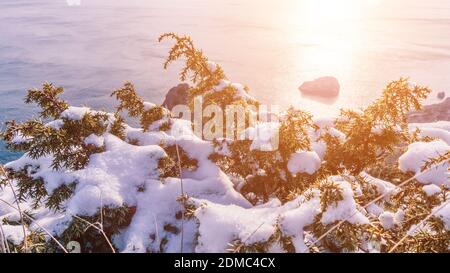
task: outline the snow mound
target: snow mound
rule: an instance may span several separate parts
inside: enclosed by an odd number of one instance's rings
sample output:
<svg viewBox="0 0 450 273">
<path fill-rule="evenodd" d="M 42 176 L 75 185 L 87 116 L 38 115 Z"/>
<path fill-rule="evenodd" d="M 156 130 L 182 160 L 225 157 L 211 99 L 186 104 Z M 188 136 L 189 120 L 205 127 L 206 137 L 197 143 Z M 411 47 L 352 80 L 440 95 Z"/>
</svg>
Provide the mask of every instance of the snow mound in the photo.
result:
<svg viewBox="0 0 450 273">
<path fill-rule="evenodd" d="M 226 206 L 218 204 L 206 200 L 192 199 L 200 207 L 195 211 L 195 216 L 198 220 L 199 224 L 198 230 L 199 234 L 196 252 L 226 252 L 230 247 L 230 242 L 235 242 L 236 244 L 249 245 L 268 242 L 275 234 L 278 228 L 287 236 L 292 236 L 295 249 L 298 252 L 307 252 L 308 250 L 304 242 L 304 228 L 313 223 L 315 217 L 320 211 L 320 203 L 319 192 L 317 190 L 309 192 L 314 196 L 308 200 L 304 196 L 300 196 L 293 200 L 283 205 L 277 204 L 269 206 L 261 206 L 250 208 L 245 208 L 237 206 Z"/>
<path fill-rule="evenodd" d="M 2 227 L 4 234 L 5 238 L 9 241 L 13 243 L 18 245 L 23 241 L 24 237 L 22 226 L 4 225 Z"/>
<path fill-rule="evenodd" d="M 328 206 L 325 210 L 322 215 L 321 222 L 325 225 L 331 224 L 337 221 L 343 220 L 347 220 L 350 224 L 368 224 L 369 222 L 368 218 L 358 210 L 357 205 L 353 197 L 353 191 L 350 184 L 341 177 L 339 176 L 334 176 L 330 178 L 341 189 L 342 193 L 343 200 L 339 201 Z"/>
<path fill-rule="evenodd" d="M 410 144 L 406 153 L 403 154 L 399 159 L 399 167 L 401 171 L 406 172 L 410 171 L 419 174 L 423 166 L 430 160 L 440 156 L 446 153 L 450 150 L 450 145 L 441 140 L 430 142 L 418 142 Z M 439 186 L 441 185 L 450 186 L 449 175 L 449 170 L 450 164 L 446 161 L 445 163 L 432 166 L 428 171 L 418 176 L 417 180 L 424 184 L 434 184 Z"/>
<path fill-rule="evenodd" d="M 393 228 L 395 225 L 395 214 L 391 212 L 383 212 L 378 218 L 380 222 L 384 229 L 388 230 Z"/>
<path fill-rule="evenodd" d="M 163 183 L 157 180 L 149 180 L 145 182 L 145 192 L 137 193 L 137 210 L 130 225 L 121 235 L 116 238 L 115 242 L 119 244 L 123 252 L 158 252 L 162 241 L 169 239 L 169 243 L 166 246 L 165 252 L 175 253 L 180 251 L 181 229 L 181 221 L 174 221 L 177 212 L 182 211 L 183 207 L 176 201 L 177 197 L 181 195 L 180 186 L 180 180 L 175 178 L 169 178 Z M 220 176 L 216 178 L 207 178 L 202 180 L 188 179 L 183 179 L 183 184 L 186 194 L 195 198 L 205 198 L 230 209 L 232 206 L 237 208 L 246 207 L 250 207 L 250 204 L 239 194 L 233 190 L 232 184 L 226 176 Z M 195 252 L 196 224 L 191 220 L 184 223 L 184 250 L 188 252 Z M 171 225 L 175 231 L 171 232 L 167 230 L 167 225 Z M 153 237 L 154 239 L 148 240 Z"/>
<path fill-rule="evenodd" d="M 409 130 L 411 133 L 418 129 L 420 130 L 419 136 L 422 137 L 428 137 L 442 140 L 443 141 L 450 145 L 450 128 L 445 127 L 445 122 L 438 122 L 440 123 L 422 124 L 410 124 L 409 126 Z"/>
<path fill-rule="evenodd" d="M 316 152 L 310 151 L 305 151 L 301 152 L 298 152 L 293 154 L 288 162 L 288 169 L 291 173 L 291 174 L 295 175 L 299 173 L 306 173 L 311 175 L 315 173 L 316 171 L 320 169 L 321 164 L 321 160 Z"/>
<path fill-rule="evenodd" d="M 375 186 L 379 195 L 386 195 L 384 200 L 388 201 L 391 195 L 395 194 L 399 189 L 393 184 L 387 181 L 382 180 L 371 176 L 368 174 L 364 172 L 363 172 L 359 175 L 364 178 L 364 180 L 370 184 Z"/>
<path fill-rule="evenodd" d="M 445 227 L 446 230 L 450 230 L 450 203 L 448 200 L 445 204 L 440 207 L 438 207 L 434 208 L 432 212 L 433 212 L 435 216 L 439 217 L 444 223 Z"/>
<path fill-rule="evenodd" d="M 102 136 L 98 136 L 94 134 L 89 135 L 84 141 L 85 144 L 88 145 L 92 145 L 96 147 L 102 147 L 104 144 L 104 138 Z"/>
<path fill-rule="evenodd" d="M 67 109 L 61 113 L 61 117 L 64 118 L 72 120 L 81 120 L 85 114 L 90 113 L 91 111 L 91 109 L 87 107 L 79 107 L 69 106 L 68 109 Z"/>
<path fill-rule="evenodd" d="M 433 184 L 431 185 L 427 185 L 422 188 L 423 190 L 426 194 L 429 197 L 433 196 L 441 192 L 441 188 Z"/>
</svg>

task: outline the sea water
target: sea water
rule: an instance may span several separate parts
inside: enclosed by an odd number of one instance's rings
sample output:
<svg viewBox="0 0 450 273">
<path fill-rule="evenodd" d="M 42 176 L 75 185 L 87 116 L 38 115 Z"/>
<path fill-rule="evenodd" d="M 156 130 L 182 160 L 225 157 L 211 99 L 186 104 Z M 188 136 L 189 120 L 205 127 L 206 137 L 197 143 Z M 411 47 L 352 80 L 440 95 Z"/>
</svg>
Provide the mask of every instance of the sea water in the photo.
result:
<svg viewBox="0 0 450 273">
<path fill-rule="evenodd" d="M 180 66 L 176 65 L 165 71 L 162 64 L 170 47 L 171 42 L 157 43 L 158 36 L 166 31 L 189 35 L 210 59 L 222 65 L 229 79 L 249 86 L 251 94 L 263 103 L 287 107 L 291 105 L 310 111 L 316 115 L 335 115 L 340 108 L 357 108 L 365 106 L 378 97 L 387 83 L 402 76 L 409 76 L 413 82 L 430 86 L 436 92 L 450 90 L 450 0 L 217 0 L 130 0 L 124 1 L 90 0 L 0 0 L 0 122 L 12 119 L 23 120 L 36 116 L 36 107 L 22 103 L 27 90 L 48 81 L 65 88 L 64 98 L 74 105 L 85 105 L 98 109 L 112 110 L 115 104 L 109 94 L 126 81 L 132 81 L 136 86 L 139 94 L 147 100 L 160 104 L 166 92 L 179 82 L 177 76 Z M 302 96 L 298 89 L 301 83 L 322 76 L 334 76 L 340 81 L 341 93 L 337 98 L 326 100 Z M 0 146 L 0 162 L 6 162 L 18 156 Z M 436 100 L 434 92 L 430 101 Z"/>
</svg>

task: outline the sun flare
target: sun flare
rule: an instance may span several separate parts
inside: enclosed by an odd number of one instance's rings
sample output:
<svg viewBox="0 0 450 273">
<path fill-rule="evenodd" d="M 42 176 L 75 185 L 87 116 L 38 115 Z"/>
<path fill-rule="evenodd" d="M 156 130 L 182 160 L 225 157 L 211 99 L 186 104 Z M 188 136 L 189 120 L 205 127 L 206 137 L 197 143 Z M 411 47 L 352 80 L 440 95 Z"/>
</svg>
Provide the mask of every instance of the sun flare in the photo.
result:
<svg viewBox="0 0 450 273">
<path fill-rule="evenodd" d="M 350 21 L 354 18 L 363 16 L 373 7 L 380 4 L 381 0 L 307 0 L 303 8 L 305 8 L 307 17 L 309 22 L 315 25 L 328 25 L 331 23 L 336 27 L 340 27 L 344 23 Z"/>
</svg>

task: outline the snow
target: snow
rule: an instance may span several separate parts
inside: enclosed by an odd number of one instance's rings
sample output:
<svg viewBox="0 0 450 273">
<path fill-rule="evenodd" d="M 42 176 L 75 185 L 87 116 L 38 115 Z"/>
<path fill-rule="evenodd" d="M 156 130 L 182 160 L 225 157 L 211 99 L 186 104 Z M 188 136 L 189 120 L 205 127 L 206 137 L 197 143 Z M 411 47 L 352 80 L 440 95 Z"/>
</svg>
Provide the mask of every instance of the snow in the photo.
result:
<svg viewBox="0 0 450 273">
<path fill-rule="evenodd" d="M 384 212 L 384 209 L 380 206 L 374 203 L 372 204 L 371 204 L 366 208 L 367 212 L 373 215 L 378 217 L 379 216 Z"/>
<path fill-rule="evenodd" d="M 102 136 L 98 136 L 94 134 L 89 135 L 84 141 L 85 144 L 88 145 L 92 145 L 96 147 L 102 147 L 104 144 L 104 138 Z"/>
<path fill-rule="evenodd" d="M 210 142 L 200 139 L 194 134 L 190 121 L 171 119 L 171 129 L 164 132 L 156 130 L 165 119 L 153 123 L 148 131 L 125 125 L 126 140 L 136 140 L 140 146 L 132 145 L 109 133 L 101 135 L 91 134 L 84 140 L 85 144 L 104 148 L 103 152 L 91 155 L 85 168 L 75 171 L 63 169 L 55 170 L 51 167 L 54 156 L 48 155 L 33 160 L 26 154 L 17 160 L 9 163 L 4 166 L 17 171 L 24 170 L 32 179 L 42 179 L 46 191 L 50 194 L 60 186 L 77 183 L 72 197 L 62 203 L 63 211 L 55 212 L 43 207 L 34 210 L 29 199 L 21 203 L 22 209 L 33 213 L 34 219 L 27 229 L 38 230 L 41 225 L 56 235 L 62 234 L 72 220 L 72 215 L 95 215 L 101 207 L 134 207 L 136 211 L 129 226 L 123 228 L 112 240 L 120 252 L 180 252 L 181 221 L 177 215 L 183 208 L 178 199 L 181 194 L 181 182 L 185 193 L 189 196 L 188 203 L 196 206 L 193 217 L 185 220 L 183 226 L 183 248 L 185 252 L 223 252 L 230 248 L 230 243 L 238 241 L 247 246 L 258 243 L 266 243 L 270 252 L 285 252 L 279 241 L 270 241 L 280 232 L 291 240 L 296 252 L 309 252 L 306 242 L 316 240 L 308 227 L 317 220 L 325 226 L 344 219 L 353 224 L 369 224 L 369 218 L 377 217 L 384 229 L 391 229 L 402 224 L 405 214 L 401 208 L 396 212 L 387 212 L 383 201 L 388 202 L 392 194 L 399 190 L 394 184 L 371 176 L 363 171 L 360 175 L 367 183 L 375 186 L 378 194 L 386 194 L 385 199 L 368 207 L 366 212 L 356 202 L 354 198 L 362 195 L 361 187 L 347 176 L 337 176 L 327 177 L 341 189 L 343 200 L 330 204 L 321 212 L 321 195 L 319 182 L 289 202 L 283 203 L 272 195 L 268 202 L 253 206 L 248 200 L 255 200 L 255 193 L 248 193 L 246 198 L 239 193 L 246 181 L 241 177 L 228 176 L 208 158 L 215 151 L 228 156 L 230 140 L 221 139 L 223 144 L 219 150 Z M 345 135 L 333 127 L 333 119 L 322 118 L 313 120 L 319 127 L 318 131 L 311 128 L 308 132 L 312 142 L 312 151 L 299 151 L 291 155 L 287 165 L 288 170 L 293 176 L 301 173 L 314 174 L 320 169 L 327 145 L 319 138 L 321 134 L 328 133 L 345 142 Z M 418 172 L 425 161 L 449 150 L 448 144 L 443 140 L 428 142 L 412 143 L 398 161 L 401 171 Z M 198 161 L 198 169 L 182 171 L 182 183 L 179 177 L 159 178 L 158 161 L 168 155 L 160 145 L 176 145 L 185 151 L 190 158 Z M 279 122 L 260 122 L 245 131 L 246 136 L 252 140 L 251 150 L 274 151 L 278 148 Z M 425 194 L 432 196 L 440 192 L 440 185 L 447 183 L 448 171 L 438 168 L 429 176 L 421 176 L 419 181 L 427 185 L 423 187 Z M 84 107 L 69 107 L 60 118 L 45 125 L 59 130 L 66 119 L 79 120 L 88 112 L 99 113 Z M 8 239 L 18 245 L 23 239 L 22 226 L 3 225 Z M 0 204 L 0 220 L 18 221 L 21 217 L 16 210 Z M 8 186 L 0 190 L 0 199 L 14 204 L 14 195 Z M 447 229 L 450 225 L 448 205 L 435 214 L 444 221 Z M 439 132 L 441 139 L 446 136 L 441 131 L 446 125 L 440 124 L 435 127 L 431 124 L 426 134 Z M 244 90 L 244 86 L 222 81 L 222 85 Z M 266 172 L 260 168 L 255 174 L 266 177 Z M 155 107 L 150 103 L 146 103 L 144 107 Z M 280 177 L 286 177 L 286 173 L 280 172 Z"/>
<path fill-rule="evenodd" d="M 300 253 L 309 252 L 309 251 L 304 241 L 304 228 L 309 225 L 313 223 L 315 218 L 320 212 L 320 201 L 319 194 L 320 194 L 318 190 L 312 191 L 314 197 L 304 203 L 297 208 L 286 212 L 282 214 L 281 227 L 285 234 L 293 237 L 293 242 L 296 252 Z"/>
<path fill-rule="evenodd" d="M 398 211 L 394 213 L 389 211 L 385 211 L 379 215 L 378 219 L 380 223 L 385 230 L 389 230 L 394 228 L 396 226 L 401 226 L 404 219 L 405 215 L 403 210 L 399 209 Z"/>
<path fill-rule="evenodd" d="M 2 201 L 0 204 L 0 223 L 1 223 L 3 219 L 8 219 L 12 221 L 18 221 L 20 220 L 20 216 L 17 210 L 14 209 L 9 206 L 5 205 Z M 11 204 L 13 204 L 15 201 L 14 195 L 9 186 L 8 187 L 4 187 L 0 192 L 0 199 L 5 201 Z"/>
<path fill-rule="evenodd" d="M 149 180 L 145 182 L 145 192 L 137 193 L 137 210 L 130 225 L 120 236 L 120 240 L 126 243 L 121 247 L 123 252 L 132 252 L 159 251 L 159 247 L 165 236 L 171 237 L 171 244 L 167 245 L 165 252 L 180 252 L 180 234 L 173 234 L 164 230 L 164 225 L 170 223 L 181 230 L 181 221 L 175 221 L 175 213 L 183 208 L 177 201 L 177 197 L 181 195 L 180 184 L 180 180 L 175 178 L 170 178 L 162 183 L 158 180 Z M 207 178 L 203 180 L 187 179 L 183 179 L 183 184 L 186 194 L 192 197 L 203 197 L 228 207 L 228 205 L 235 204 L 234 206 L 250 207 L 250 204 L 239 194 L 234 191 L 232 184 L 225 175 L 218 178 Z M 194 252 L 195 231 L 196 227 L 194 221 L 188 221 L 184 226 L 185 245 L 184 246 L 185 251 Z M 147 239 L 153 234 L 158 235 L 153 241 Z"/>
<path fill-rule="evenodd" d="M 217 63 L 216 63 L 212 61 L 207 61 L 207 67 L 210 72 L 214 72 L 216 71 L 218 67 Z"/>
<path fill-rule="evenodd" d="M 405 216 L 405 212 L 401 209 L 400 209 L 395 213 L 394 218 L 395 222 L 399 225 L 401 225 L 404 220 Z"/>
<path fill-rule="evenodd" d="M 405 212 L 401 209 L 397 210 L 397 211 L 394 216 L 394 220 L 397 225 L 401 225 L 405 219 Z"/>
<path fill-rule="evenodd" d="M 156 105 L 156 104 L 149 102 L 143 102 L 144 107 L 144 111 L 147 111 L 157 106 Z"/>
<path fill-rule="evenodd" d="M 170 131 L 170 135 L 174 137 L 181 137 L 185 136 L 190 137 L 194 137 L 195 135 L 190 122 L 189 120 L 176 119 L 172 119 L 171 127 Z"/>
<path fill-rule="evenodd" d="M 449 145 L 450 145 L 450 128 L 446 128 L 446 127 L 439 123 L 435 123 L 431 124 L 410 124 L 409 127 L 409 131 L 412 133 L 416 131 L 416 128 L 420 130 L 419 136 L 422 137 L 428 137 L 436 139 L 439 139 L 445 142 Z"/>
<path fill-rule="evenodd" d="M 371 176 L 365 172 L 362 172 L 360 175 L 364 180 L 370 184 L 375 186 L 379 195 L 386 195 L 384 199 L 387 201 L 389 201 L 390 196 L 396 193 L 399 189 L 393 184 L 387 181 L 382 180 Z"/>
<path fill-rule="evenodd" d="M 241 98 L 248 101 L 256 101 L 256 99 L 250 95 L 248 93 L 245 89 L 245 88 L 242 84 L 238 83 L 232 83 L 231 86 L 237 91 L 236 96 L 239 98 Z"/>
<path fill-rule="evenodd" d="M 101 205 L 100 196 L 104 206 L 123 206 L 124 204 L 135 205 L 137 188 L 147 179 L 158 177 L 158 160 L 166 154 L 161 147 L 155 145 L 145 146 L 136 146 L 126 143 L 111 134 L 104 137 L 105 147 L 105 152 L 92 155 L 86 168 L 73 173 L 78 182 L 77 189 L 67 206 L 68 211 L 74 214 L 89 215 L 94 215 Z"/>
<path fill-rule="evenodd" d="M 130 140 L 137 140 L 138 144 L 144 146 L 153 145 L 157 145 L 163 141 L 167 136 L 168 135 L 164 132 L 143 132 L 143 130 L 130 127 L 131 126 L 126 126 L 125 129 L 125 134 L 127 139 Z"/>
<path fill-rule="evenodd" d="M 279 129 L 280 123 L 276 122 L 262 122 L 257 124 L 253 127 L 247 128 L 244 133 L 252 142 L 250 149 L 253 150 L 270 151 L 274 151 L 278 149 L 279 139 Z"/>
<path fill-rule="evenodd" d="M 255 98 L 248 94 L 245 87 L 242 84 L 238 83 L 233 83 L 227 80 L 222 79 L 219 82 L 216 86 L 212 88 L 212 92 L 220 92 L 224 90 L 225 88 L 230 87 L 234 88 L 236 90 L 236 94 L 235 97 L 237 98 L 241 98 L 248 101 L 257 101 Z"/>
<path fill-rule="evenodd" d="M 163 125 L 168 123 L 170 121 L 169 117 L 163 117 L 165 118 L 156 121 L 149 125 L 147 129 L 151 131 L 156 131 L 160 129 Z"/>
<path fill-rule="evenodd" d="M 450 131 L 450 121 L 436 121 L 438 122 L 426 123 L 410 123 L 409 126 L 410 130 L 414 131 L 415 128 L 423 129 L 424 128 L 434 128 L 441 129 L 446 131 Z"/>
<path fill-rule="evenodd" d="M 337 138 L 341 142 L 345 142 L 346 138 L 345 134 L 333 127 L 334 125 L 334 118 L 324 117 L 313 118 L 314 124 L 318 126 L 319 129 L 309 128 L 308 131 L 311 142 L 311 146 L 312 150 L 316 152 L 320 159 L 323 160 L 327 149 L 327 146 L 324 140 L 320 138 L 326 134 L 329 134 Z"/>
<path fill-rule="evenodd" d="M 376 135 L 381 135 L 385 132 L 386 128 L 384 125 L 381 124 L 377 124 L 372 127 L 371 132 L 372 133 Z M 402 131 L 401 127 L 397 125 L 393 128 L 395 132 L 400 132 Z"/>
<path fill-rule="evenodd" d="M 395 224 L 395 214 L 391 212 L 383 212 L 378 218 L 380 222 L 384 229 L 388 230 L 394 228 Z"/>
<path fill-rule="evenodd" d="M 38 229 L 38 223 L 58 235 L 66 229 L 71 220 L 71 215 L 94 215 L 101 206 L 118 207 L 126 205 L 137 209 L 130 225 L 113 238 L 121 252 L 131 252 L 159 251 L 162 240 L 168 239 L 164 252 L 179 252 L 179 234 L 172 234 L 164 230 L 164 226 L 169 223 L 180 229 L 180 221 L 175 218 L 176 212 L 182 209 L 177 199 L 180 195 L 180 180 L 176 178 L 159 179 L 158 160 L 166 154 L 159 144 L 173 145 L 176 143 L 194 159 L 198 160 L 199 166 L 195 171 L 183 172 L 183 183 L 185 191 L 190 197 L 205 198 L 215 204 L 231 205 L 249 209 L 252 205 L 234 189 L 234 185 L 230 180 L 208 157 L 214 150 L 213 145 L 196 137 L 193 133 L 190 123 L 184 120 L 174 120 L 175 129 L 167 132 L 147 132 L 127 126 L 125 130 L 128 139 L 137 138 L 142 146 L 131 145 L 108 133 L 101 136 L 91 135 L 84 140 L 86 144 L 104 146 L 105 151 L 91 156 L 87 166 L 83 169 L 77 171 L 57 170 L 51 169 L 52 155 L 34 160 L 25 155 L 19 159 L 5 166 L 19 171 L 25 167 L 33 178 L 43 177 L 46 190 L 50 193 L 58 186 L 76 181 L 77 185 L 73 196 L 63 204 L 65 214 L 51 213 L 45 209 L 37 211 L 36 219 L 30 227 Z M 186 251 L 193 252 L 196 235 L 196 225 L 194 221 L 188 221 L 185 225 Z M 6 210 L 5 206 L 0 206 L 0 216 L 15 219 L 19 218 L 15 210 Z M 2 189 L 0 197 L 13 202 L 12 193 Z M 151 234 L 157 234 L 155 240 L 149 240 Z M 144 192 L 137 191 L 144 187 Z"/>
<path fill-rule="evenodd" d="M 62 119 L 59 119 L 49 122 L 44 126 L 49 127 L 50 127 L 54 129 L 59 130 L 63 127 L 64 123 L 64 121 Z"/>
<path fill-rule="evenodd" d="M 220 80 L 218 84 L 215 87 L 214 86 L 212 91 L 215 92 L 219 92 L 226 88 L 227 87 L 231 85 L 231 82 L 227 80 L 221 79 L 223 80 Z"/>
<path fill-rule="evenodd" d="M 17 245 L 18 245 L 23 241 L 24 237 L 22 226 L 4 225 L 2 225 L 2 226 L 4 233 L 5 238 L 9 241 Z"/>
<path fill-rule="evenodd" d="M 53 234 L 57 235 L 61 235 L 69 226 L 72 221 L 72 215 L 65 213 L 56 213 L 53 211 L 43 210 L 34 215 L 36 220 L 31 224 L 31 230 L 41 230 L 40 226 L 47 230 L 52 231 Z"/>
<path fill-rule="evenodd" d="M 164 225 L 169 223 L 179 229 L 182 227 L 180 221 L 175 219 L 176 212 L 182 209 L 176 199 L 181 195 L 179 178 L 167 178 L 162 182 L 155 178 L 145 178 L 144 173 L 137 177 L 144 177 L 140 179 L 146 191 L 137 193 L 131 190 L 135 200 L 130 199 L 126 203 L 136 205 L 137 209 L 130 225 L 123 233 L 115 238 L 115 242 L 120 245 L 121 252 L 135 252 L 158 251 L 161 243 L 165 238 L 171 238 L 163 251 L 167 252 L 180 252 L 180 234 L 174 234 L 164 230 Z M 182 135 L 176 139 L 179 146 L 188 153 L 191 158 L 198 160 L 199 164 L 198 169 L 192 172 L 183 172 L 183 186 L 186 194 L 193 198 L 204 198 L 216 204 L 231 205 L 247 208 L 252 205 L 233 189 L 233 184 L 230 180 L 215 164 L 207 159 L 214 149 L 211 143 L 201 140 L 194 136 Z M 192 220 L 184 224 L 185 251 L 193 252 L 196 232 L 196 225 Z M 163 138 L 165 145 L 175 145 L 175 138 L 165 134 Z M 155 236 L 155 240 L 148 240 L 151 235 Z M 131 182 L 127 174 L 127 183 Z"/>
<path fill-rule="evenodd" d="M 194 213 L 199 222 L 199 230 L 198 244 L 195 250 L 197 252 L 224 252 L 230 247 L 229 243 L 236 240 L 245 245 L 267 242 L 276 231 L 277 226 L 287 235 L 293 237 L 294 245 L 297 252 L 307 252 L 308 250 L 304 242 L 303 232 L 304 228 L 312 223 L 315 217 L 320 211 L 320 204 L 319 193 L 317 190 L 310 192 L 314 195 L 311 199 L 307 200 L 304 196 L 300 196 L 294 200 L 281 206 L 278 202 L 273 201 L 268 205 L 259 206 L 251 208 L 245 208 L 233 205 L 226 206 L 210 202 L 210 201 L 193 199 L 199 205 L 199 209 Z M 279 245 L 273 245 L 279 252 L 283 252 Z"/>
<path fill-rule="evenodd" d="M 334 125 L 335 118 L 334 117 L 322 116 L 314 116 L 313 119 L 314 124 L 315 124 L 321 128 L 332 128 Z"/>
<path fill-rule="evenodd" d="M 424 192 L 425 192 L 428 197 L 430 197 L 437 194 L 441 192 L 441 188 L 433 184 L 431 185 L 427 185 L 422 188 Z"/>
<path fill-rule="evenodd" d="M 418 142 L 410 144 L 406 153 L 403 154 L 399 159 L 399 167 L 401 171 L 406 172 L 410 171 L 419 174 L 425 163 L 430 160 L 444 154 L 450 150 L 450 146 L 442 140 L 437 140 L 430 142 Z M 418 176 L 417 179 L 420 183 L 427 184 L 443 185 L 447 186 L 450 185 L 449 176 L 449 170 L 450 164 L 447 161 L 443 164 L 432 166 L 428 171 Z"/>
<path fill-rule="evenodd" d="M 342 141 L 342 142 L 346 140 L 346 135 L 338 130 L 334 128 L 329 128 L 328 132 L 329 132 L 330 135 L 336 137 L 341 141 Z"/>
<path fill-rule="evenodd" d="M 444 224 L 444 228 L 448 231 L 450 230 L 450 202 L 447 200 L 445 203 L 432 209 L 432 215 L 442 220 Z M 425 230 L 425 231 L 429 230 L 429 226 L 426 222 L 416 225 L 412 225 L 408 231 L 407 233 L 409 236 L 413 236 L 419 232 L 421 230 Z"/>
<path fill-rule="evenodd" d="M 21 134 L 15 134 L 11 142 L 17 145 L 20 144 L 27 143 L 32 140 L 32 137 L 26 137 Z"/>
<path fill-rule="evenodd" d="M 312 142 L 311 145 L 312 150 L 318 155 L 321 161 L 323 161 L 326 153 L 327 147 L 326 143 L 322 140 L 321 140 L 317 142 Z"/>
<path fill-rule="evenodd" d="M 64 184 L 72 183 L 75 179 L 73 175 L 63 170 L 59 171 L 54 170 L 51 166 L 52 165 L 53 157 L 49 155 L 45 156 L 35 160 L 31 158 L 26 154 L 15 161 L 6 164 L 5 167 L 18 171 L 27 167 L 27 171 L 30 177 L 34 179 L 42 178 L 44 182 L 44 186 L 48 194 L 52 194 L 55 189 Z"/>
<path fill-rule="evenodd" d="M 306 173 L 311 175 L 315 173 L 316 171 L 320 169 L 321 164 L 321 160 L 317 153 L 313 151 L 304 151 L 300 152 L 297 152 L 293 154 L 288 162 L 288 169 L 293 176 L 299 173 Z"/>
<path fill-rule="evenodd" d="M 448 200 L 446 203 L 439 207 L 434 208 L 432 211 L 433 214 L 438 217 L 444 222 L 445 228 L 447 231 L 450 230 L 450 203 Z"/>
<path fill-rule="evenodd" d="M 79 107 L 69 106 L 68 109 L 67 109 L 61 113 L 61 117 L 64 118 L 72 120 L 81 120 L 85 114 L 86 114 L 92 111 L 87 107 Z"/>
<path fill-rule="evenodd" d="M 384 130 L 386 129 L 380 126 L 376 125 L 372 127 L 371 132 L 373 134 L 378 135 L 382 135 Z"/>
<path fill-rule="evenodd" d="M 353 191 L 350 184 L 341 177 L 339 176 L 334 176 L 330 178 L 342 190 L 343 200 L 332 204 L 328 206 L 325 210 L 322 215 L 321 222 L 325 225 L 331 224 L 337 221 L 345 220 L 352 224 L 368 224 L 369 222 L 366 216 L 361 213 L 357 208 L 357 205 L 353 197 Z"/>
<path fill-rule="evenodd" d="M 271 209 L 261 208 L 246 209 L 233 205 L 227 206 L 216 204 L 206 201 L 201 201 L 203 203 L 199 210 L 194 214 L 199 221 L 199 230 L 198 244 L 196 248 L 196 252 L 225 252 L 229 247 L 228 243 L 236 239 L 249 244 L 267 241 L 275 231 L 275 225 L 278 215 L 275 210 Z"/>
</svg>

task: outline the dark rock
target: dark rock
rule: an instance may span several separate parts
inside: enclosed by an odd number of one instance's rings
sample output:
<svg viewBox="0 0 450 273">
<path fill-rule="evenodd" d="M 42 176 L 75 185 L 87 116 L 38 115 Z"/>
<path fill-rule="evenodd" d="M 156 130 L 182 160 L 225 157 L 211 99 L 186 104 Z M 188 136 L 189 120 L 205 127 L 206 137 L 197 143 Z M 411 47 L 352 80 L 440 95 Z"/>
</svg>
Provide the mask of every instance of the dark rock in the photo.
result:
<svg viewBox="0 0 450 273">
<path fill-rule="evenodd" d="M 170 110 L 171 110 L 177 105 L 187 105 L 188 101 L 188 93 L 189 85 L 185 83 L 182 83 L 177 86 L 170 89 L 166 95 L 165 99 L 162 105 L 164 107 Z"/>
<path fill-rule="evenodd" d="M 409 115 L 409 123 L 424 123 L 440 121 L 450 121 L 450 97 L 449 97 L 440 103 L 429 105 L 424 106 L 422 110 L 411 112 Z"/>
<path fill-rule="evenodd" d="M 444 92 L 439 92 L 437 96 L 439 100 L 440 99 L 442 100 L 446 97 L 446 93 Z"/>
<path fill-rule="evenodd" d="M 334 97 L 338 96 L 340 90 L 340 86 L 338 81 L 335 77 L 327 76 L 316 79 L 312 81 L 307 81 L 302 84 L 299 88 L 301 92 L 308 95 L 324 97 Z"/>
</svg>

